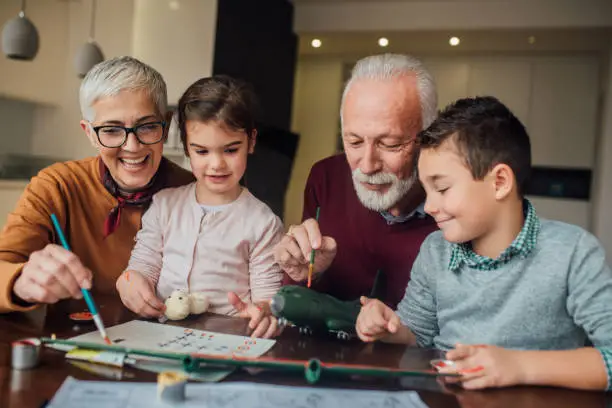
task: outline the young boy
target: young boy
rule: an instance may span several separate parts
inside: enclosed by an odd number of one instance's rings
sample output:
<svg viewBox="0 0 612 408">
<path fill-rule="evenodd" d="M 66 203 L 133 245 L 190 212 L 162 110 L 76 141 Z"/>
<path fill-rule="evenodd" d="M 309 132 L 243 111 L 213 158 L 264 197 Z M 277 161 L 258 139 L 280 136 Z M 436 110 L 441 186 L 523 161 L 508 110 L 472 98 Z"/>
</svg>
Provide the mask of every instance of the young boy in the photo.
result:
<svg viewBox="0 0 612 408">
<path fill-rule="evenodd" d="M 523 195 L 531 164 L 529 138 L 522 124 L 501 102 L 491 97 L 461 99 L 445 109 L 431 126 L 420 134 L 417 141 L 421 149 L 418 165 L 419 176 L 427 194 L 425 209 L 436 221 L 440 229 L 426 239 L 414 264 L 406 293 L 396 312 L 377 300 L 362 298 L 363 306 L 355 326 L 362 341 L 380 340 L 449 350 L 445 356 L 455 363 L 442 371 L 461 373 L 460 382 L 469 389 L 527 384 L 547 385 L 586 389 L 609 389 L 612 363 L 612 272 L 606 264 L 604 250 L 593 236 L 579 227 L 538 218 L 533 207 Z M 588 339 L 595 347 L 585 347 Z"/>
</svg>

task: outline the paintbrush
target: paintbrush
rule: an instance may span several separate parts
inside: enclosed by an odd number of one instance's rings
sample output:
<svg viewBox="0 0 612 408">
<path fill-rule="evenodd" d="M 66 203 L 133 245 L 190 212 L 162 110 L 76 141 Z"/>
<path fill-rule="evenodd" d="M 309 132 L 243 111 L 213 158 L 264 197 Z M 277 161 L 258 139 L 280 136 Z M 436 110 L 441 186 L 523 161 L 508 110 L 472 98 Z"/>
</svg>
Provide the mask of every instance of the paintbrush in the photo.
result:
<svg viewBox="0 0 612 408">
<path fill-rule="evenodd" d="M 98 312 L 90 292 L 85 288 L 81 288 L 82 293 L 89 310 L 92 315 L 94 322 L 104 341 L 108 344 L 112 344 L 106 332 L 104 325 Z M 71 251 L 71 250 L 65 237 L 63 231 L 55 214 L 51 214 L 51 219 L 59 239 L 62 245 L 67 251 Z"/>
<path fill-rule="evenodd" d="M 315 255 L 315 249 L 312 249 L 311 252 L 310 257 L 310 261 L 308 270 L 308 274 L 307 287 L 309 288 L 311 287 L 313 270 L 314 269 Z M 315 219 L 318 223 L 319 220 L 320 208 L 321 207 L 317 206 Z"/>
</svg>

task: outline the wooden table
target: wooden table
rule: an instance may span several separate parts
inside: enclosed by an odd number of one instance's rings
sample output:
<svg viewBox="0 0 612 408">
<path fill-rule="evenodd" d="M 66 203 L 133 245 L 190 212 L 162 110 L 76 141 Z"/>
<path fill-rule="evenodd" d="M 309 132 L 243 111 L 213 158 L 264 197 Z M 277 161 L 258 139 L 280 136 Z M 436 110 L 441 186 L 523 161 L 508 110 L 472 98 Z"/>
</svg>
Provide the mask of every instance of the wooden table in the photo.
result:
<svg viewBox="0 0 612 408">
<path fill-rule="evenodd" d="M 10 362 L 11 342 L 18 339 L 35 336 L 50 336 L 53 332 L 60 338 L 67 338 L 93 330 L 93 325 L 75 325 L 68 317 L 69 313 L 84 310 L 84 302 L 70 301 L 25 314 L 17 313 L 0 316 L 0 408 L 18 408 L 39 407 L 52 397 L 67 376 L 88 380 L 104 380 L 99 376 L 89 373 L 66 362 L 63 353 L 47 349 L 42 354 L 40 366 L 31 370 L 12 370 Z M 434 379 L 417 377 L 397 379 L 347 378 L 324 378 L 316 386 L 323 387 L 335 387 L 396 390 L 401 389 L 416 390 L 425 403 L 432 407 L 602 407 L 612 399 L 603 393 L 585 392 L 551 388 L 523 387 L 475 392 L 456 389 L 444 389 Z M 344 342 L 332 339 L 301 336 L 295 329 L 287 328 L 267 355 L 282 358 L 305 359 L 316 357 L 324 361 L 369 364 L 390 367 L 412 367 L 427 368 L 429 360 L 438 356 L 440 352 L 383 344 L 366 344 L 355 341 Z M 206 314 L 182 321 L 181 325 L 197 329 L 244 335 L 247 331 L 246 320 Z M 265 371 L 255 374 L 239 369 L 224 381 L 245 381 L 306 386 L 303 375 L 274 371 Z M 95 296 L 107 327 L 134 319 L 134 315 L 127 311 L 116 298 Z M 124 368 L 123 372 L 128 381 L 156 381 L 155 374 L 128 368 Z"/>
</svg>

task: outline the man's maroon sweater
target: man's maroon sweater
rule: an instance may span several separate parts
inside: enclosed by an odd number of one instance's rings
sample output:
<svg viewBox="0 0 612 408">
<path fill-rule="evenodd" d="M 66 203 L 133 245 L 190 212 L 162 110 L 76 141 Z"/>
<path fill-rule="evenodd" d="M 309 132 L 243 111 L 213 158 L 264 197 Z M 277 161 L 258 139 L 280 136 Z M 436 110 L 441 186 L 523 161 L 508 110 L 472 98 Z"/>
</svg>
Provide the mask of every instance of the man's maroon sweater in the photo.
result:
<svg viewBox="0 0 612 408">
<path fill-rule="evenodd" d="M 381 300 L 393 307 L 397 305 L 404 295 L 408 283 L 413 262 L 425 237 L 436 229 L 435 223 L 431 217 L 414 217 L 403 223 L 389 224 L 379 212 L 366 209 L 359 200 L 354 189 L 350 168 L 344 154 L 330 157 L 317 162 L 311 170 L 305 189 L 303 219 L 314 218 L 317 206 L 320 206 L 319 226 L 323 235 L 332 237 L 336 240 L 338 248 L 337 254 L 331 266 L 313 282 L 312 288 L 331 295 L 342 300 L 356 300 L 362 295 L 369 296 L 372 289 L 377 271 L 382 270 L 386 279 Z"/>
</svg>

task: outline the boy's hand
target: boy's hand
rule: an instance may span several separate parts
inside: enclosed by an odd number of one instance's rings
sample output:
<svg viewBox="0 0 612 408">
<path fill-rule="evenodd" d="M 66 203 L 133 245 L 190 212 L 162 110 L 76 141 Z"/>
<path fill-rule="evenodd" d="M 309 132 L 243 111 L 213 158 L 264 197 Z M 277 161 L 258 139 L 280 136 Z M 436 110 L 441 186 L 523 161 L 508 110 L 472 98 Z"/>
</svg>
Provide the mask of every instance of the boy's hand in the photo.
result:
<svg viewBox="0 0 612 408">
<path fill-rule="evenodd" d="M 520 351 L 505 349 L 497 346 L 481 345 L 469 345 L 457 344 L 455 349 L 446 353 L 446 359 L 454 361 L 454 366 L 447 367 L 439 369 L 441 373 L 450 373 L 457 372 L 463 375 L 459 378 L 446 377 L 445 381 L 449 383 L 459 382 L 466 389 L 478 389 L 494 387 L 503 387 L 524 384 L 524 371 Z"/>
<path fill-rule="evenodd" d="M 163 316 L 165 311 L 165 304 L 156 296 L 153 283 L 143 275 L 135 271 L 126 271 L 116 280 L 116 287 L 123 303 L 127 308 L 141 316 L 148 318 L 155 318 Z"/>
<path fill-rule="evenodd" d="M 253 330 L 250 337 L 265 338 L 270 338 L 278 336 L 282 331 L 282 327 L 279 326 L 278 321 L 272 314 L 269 308 L 269 304 L 266 302 L 259 302 L 256 304 L 243 302 L 236 293 L 230 292 L 228 295 L 228 300 L 239 313 L 240 318 L 250 318 L 249 329 Z"/>
<path fill-rule="evenodd" d="M 394 311 L 382 302 L 376 299 L 370 299 L 362 296 L 360 299 L 362 306 L 356 322 L 356 331 L 360 339 L 365 342 L 372 342 L 380 339 L 397 332 L 401 325 L 400 319 Z"/>
</svg>

